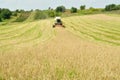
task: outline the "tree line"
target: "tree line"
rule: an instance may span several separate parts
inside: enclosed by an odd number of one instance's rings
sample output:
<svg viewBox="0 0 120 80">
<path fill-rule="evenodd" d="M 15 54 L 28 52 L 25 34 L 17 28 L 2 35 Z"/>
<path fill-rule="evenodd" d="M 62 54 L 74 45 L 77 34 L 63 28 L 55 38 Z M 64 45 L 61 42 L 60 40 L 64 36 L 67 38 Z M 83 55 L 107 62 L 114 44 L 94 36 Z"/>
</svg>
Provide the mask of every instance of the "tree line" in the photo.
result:
<svg viewBox="0 0 120 80">
<path fill-rule="evenodd" d="M 108 4 L 110 5 L 106 5 L 104 9 L 100 10 L 102 9 L 99 9 L 91 7 L 88 9 L 86 9 L 86 5 L 81 5 L 79 9 L 75 7 L 71 7 L 71 9 L 68 9 L 67 10 L 65 6 L 59 6 L 55 8 L 57 9 L 53 9 L 50 7 L 47 9 L 49 10 L 40 10 L 38 9 L 34 10 L 36 11 L 35 19 L 43 19 L 51 17 L 60 16 L 66 12 L 68 10 L 69 10 L 70 13 L 76 13 L 85 14 L 89 14 L 98 12 L 107 11 L 120 10 L 120 5 L 112 4 Z M 2 10 L 0 7 L 0 22 L 5 20 L 6 19 L 10 19 L 12 15 L 13 16 L 18 16 L 16 15 L 20 14 L 20 17 L 15 21 L 22 21 L 28 18 L 30 14 L 33 10 L 28 11 L 22 10 L 16 9 L 18 10 L 12 11 L 11 11 L 8 9 L 3 8 Z"/>
<path fill-rule="evenodd" d="M 120 10 L 120 5 L 112 4 L 108 4 L 110 5 L 106 5 L 105 10 L 108 11 L 116 10 Z"/>
</svg>

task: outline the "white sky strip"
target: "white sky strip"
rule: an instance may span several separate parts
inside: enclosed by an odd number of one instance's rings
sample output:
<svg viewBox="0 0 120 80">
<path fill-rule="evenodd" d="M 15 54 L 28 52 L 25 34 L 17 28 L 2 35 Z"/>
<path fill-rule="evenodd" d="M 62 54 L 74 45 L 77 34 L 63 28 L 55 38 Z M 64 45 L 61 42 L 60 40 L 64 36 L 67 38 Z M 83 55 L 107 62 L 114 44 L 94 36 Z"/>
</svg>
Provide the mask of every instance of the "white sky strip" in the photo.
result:
<svg viewBox="0 0 120 80">
<path fill-rule="evenodd" d="M 8 8 L 12 10 L 19 9 L 23 9 L 27 10 L 34 9 L 43 9 L 41 10 L 46 9 L 48 9 L 48 7 L 56 8 L 57 6 L 62 5 L 63 5 L 68 8 L 69 8 L 73 7 L 71 6 L 79 8 L 81 4 L 82 5 L 86 5 L 88 7 L 86 8 L 92 7 L 101 8 L 105 7 L 105 5 L 114 3 L 115 4 L 120 4 L 120 0 L 0 0 L 0 8 Z"/>
</svg>

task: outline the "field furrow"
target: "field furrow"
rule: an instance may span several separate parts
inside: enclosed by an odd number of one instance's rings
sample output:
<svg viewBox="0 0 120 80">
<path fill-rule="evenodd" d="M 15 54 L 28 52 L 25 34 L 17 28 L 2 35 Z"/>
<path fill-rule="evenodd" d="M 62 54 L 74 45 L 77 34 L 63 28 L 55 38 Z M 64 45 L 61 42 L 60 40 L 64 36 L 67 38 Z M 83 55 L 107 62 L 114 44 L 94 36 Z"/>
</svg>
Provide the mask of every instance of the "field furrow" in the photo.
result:
<svg viewBox="0 0 120 80">
<path fill-rule="evenodd" d="M 38 22 L 33 22 L 25 24 L 21 27 L 21 26 L 17 28 L 14 30 L 14 27 L 12 31 L 10 28 L 10 32 L 6 32 L 6 30 L 2 36 L 2 32 L 0 38 L 0 47 L 3 47 L 13 45 L 21 44 L 26 43 L 30 43 L 30 41 L 33 45 L 35 44 L 37 44 L 41 41 L 43 41 L 47 40 L 54 35 L 53 33 L 55 32 L 53 31 L 51 26 L 49 25 L 52 25 L 51 21 L 47 21 L 47 24 L 46 21 L 36 21 Z M 33 43 L 31 42 L 34 42 L 34 44 Z"/>
<path fill-rule="evenodd" d="M 0 79 L 7 80 L 81 80 L 120 80 L 120 63 L 119 65 L 120 59 L 120 30 L 119 24 L 120 18 L 109 16 L 103 14 L 93 15 L 80 16 L 66 17 L 62 19 L 65 26 L 65 28 L 58 26 L 57 25 L 54 29 L 52 26 L 55 22 L 51 19 L 33 21 L 34 18 L 33 17 L 35 13 L 31 13 L 30 17 L 24 22 L 22 23 L 17 23 L 2 25 L 0 27 Z"/>
<path fill-rule="evenodd" d="M 68 28 L 72 27 L 70 28 L 75 31 L 71 31 L 75 33 L 76 31 L 77 35 L 83 36 L 82 35 L 87 38 L 90 39 L 94 39 L 94 40 L 103 42 L 107 43 L 111 43 L 113 45 L 118 45 L 119 47 L 120 43 L 120 36 L 119 27 L 118 27 L 120 24 L 117 25 L 117 26 L 113 24 L 108 24 L 112 26 L 108 27 L 110 26 L 106 25 L 99 22 L 102 20 L 98 20 L 90 18 L 89 18 L 85 16 L 86 17 L 74 17 L 74 19 L 71 17 L 67 19 L 64 20 L 65 24 L 69 27 Z M 97 22 L 98 22 L 100 23 L 96 23 Z M 74 21 L 75 20 L 77 21 Z M 114 27 L 115 26 L 117 27 Z"/>
</svg>

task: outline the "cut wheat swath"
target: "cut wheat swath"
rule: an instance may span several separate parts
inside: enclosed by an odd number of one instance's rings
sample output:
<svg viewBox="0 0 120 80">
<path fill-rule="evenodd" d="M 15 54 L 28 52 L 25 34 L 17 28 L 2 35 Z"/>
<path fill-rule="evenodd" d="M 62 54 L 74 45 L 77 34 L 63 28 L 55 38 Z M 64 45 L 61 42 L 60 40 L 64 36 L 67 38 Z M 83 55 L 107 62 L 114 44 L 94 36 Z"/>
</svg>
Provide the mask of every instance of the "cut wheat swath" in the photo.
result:
<svg viewBox="0 0 120 80">
<path fill-rule="evenodd" d="M 119 80 L 120 78 L 120 63 L 119 65 L 120 59 L 120 26 L 120 22 L 119 24 L 120 18 L 116 17 L 102 14 L 97 14 L 99 15 L 76 16 L 63 18 L 63 22 L 66 27 L 67 28 L 57 27 L 53 29 L 52 27 L 53 23 L 52 19 L 29 22 L 28 23 L 29 20 L 21 24 L 20 23 L 13 25 L 6 25 L 0 26 L 0 79 L 7 80 Z"/>
</svg>

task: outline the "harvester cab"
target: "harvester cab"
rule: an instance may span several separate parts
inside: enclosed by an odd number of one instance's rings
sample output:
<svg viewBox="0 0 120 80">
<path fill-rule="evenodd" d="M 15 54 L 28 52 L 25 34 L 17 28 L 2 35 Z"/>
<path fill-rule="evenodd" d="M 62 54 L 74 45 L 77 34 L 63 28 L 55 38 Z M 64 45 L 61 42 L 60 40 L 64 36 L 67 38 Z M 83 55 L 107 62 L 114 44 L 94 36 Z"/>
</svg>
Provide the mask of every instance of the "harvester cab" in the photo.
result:
<svg viewBox="0 0 120 80">
<path fill-rule="evenodd" d="M 54 22 L 53 28 L 57 27 L 55 26 L 64 27 L 63 23 L 62 22 L 61 17 L 56 17 L 55 20 L 55 24 Z"/>
</svg>

